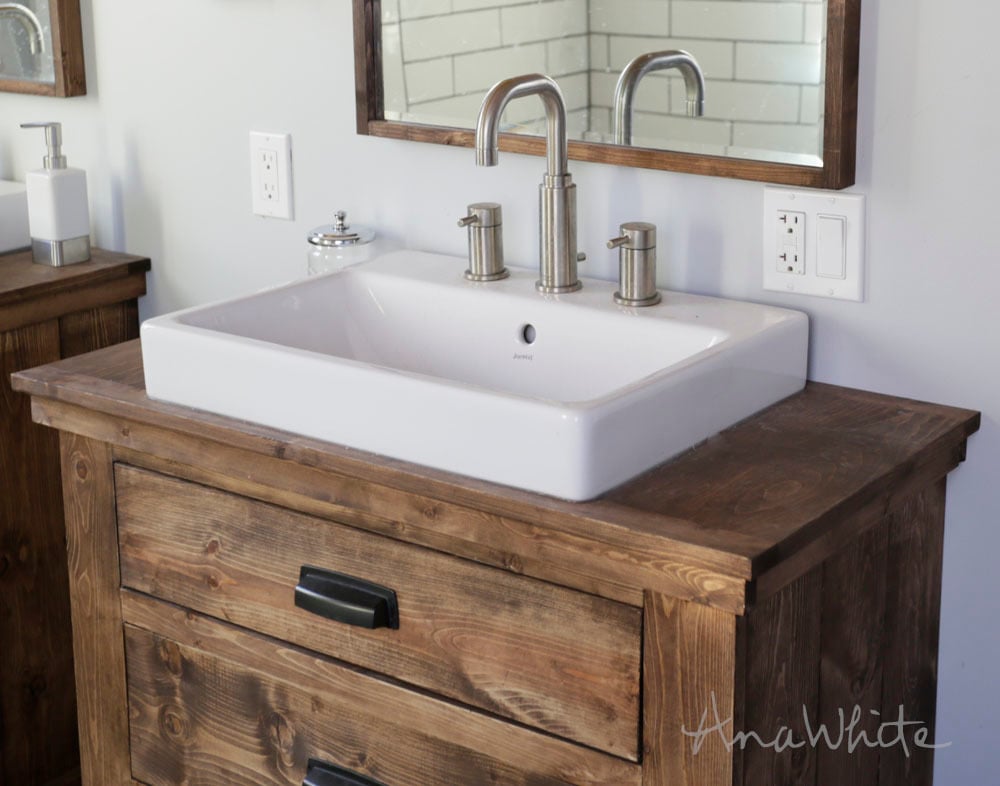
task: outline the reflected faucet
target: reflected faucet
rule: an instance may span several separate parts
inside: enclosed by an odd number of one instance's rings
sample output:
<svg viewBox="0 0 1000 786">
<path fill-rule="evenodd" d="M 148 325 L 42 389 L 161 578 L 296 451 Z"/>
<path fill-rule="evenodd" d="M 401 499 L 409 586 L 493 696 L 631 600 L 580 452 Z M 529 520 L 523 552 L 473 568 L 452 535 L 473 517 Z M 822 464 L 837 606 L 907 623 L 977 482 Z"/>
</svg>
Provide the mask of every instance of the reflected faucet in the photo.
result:
<svg viewBox="0 0 1000 786">
<path fill-rule="evenodd" d="M 11 17 L 20 22 L 29 38 L 30 53 L 34 55 L 44 52 L 44 35 L 41 23 L 36 14 L 28 7 L 19 3 L 0 3 L 0 17 Z"/>
<path fill-rule="evenodd" d="M 640 81 L 647 74 L 653 71 L 672 69 L 680 70 L 684 78 L 687 95 L 687 115 L 698 118 L 704 114 L 705 81 L 703 73 L 695 58 L 687 52 L 680 49 L 642 54 L 633 59 L 623 70 L 616 85 L 614 107 L 614 137 L 617 144 L 630 145 L 632 141 L 632 120 L 634 96 Z"/>
<path fill-rule="evenodd" d="M 577 263 L 585 257 L 577 253 L 576 189 L 568 170 L 566 103 L 555 80 L 539 74 L 529 74 L 503 80 L 492 87 L 484 99 L 477 123 L 476 138 L 476 161 L 479 166 L 497 166 L 500 118 L 510 100 L 537 94 L 543 102 L 547 123 L 547 171 L 540 186 L 540 277 L 535 287 L 541 292 L 556 294 L 577 291 L 583 286 L 577 275 Z"/>
</svg>

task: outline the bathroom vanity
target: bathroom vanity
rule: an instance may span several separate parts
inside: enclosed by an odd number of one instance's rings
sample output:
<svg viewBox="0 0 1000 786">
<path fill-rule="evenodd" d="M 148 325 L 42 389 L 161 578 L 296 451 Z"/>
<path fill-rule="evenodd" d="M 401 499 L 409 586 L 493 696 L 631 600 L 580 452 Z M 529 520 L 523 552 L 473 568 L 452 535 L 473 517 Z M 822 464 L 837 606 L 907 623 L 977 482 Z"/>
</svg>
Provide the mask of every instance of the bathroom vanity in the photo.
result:
<svg viewBox="0 0 1000 786">
<path fill-rule="evenodd" d="M 60 430 L 84 781 L 88 786 L 234 783 L 435 786 L 518 784 L 525 786 L 775 786 L 779 784 L 930 784 L 933 743 L 945 478 L 964 458 L 967 438 L 979 427 L 978 413 L 820 384 L 793 395 L 593 501 L 574 503 L 427 468 L 147 398 L 138 341 L 15 374 L 15 389 L 31 395 L 34 420 Z M 338 614 L 300 600 L 313 568 L 372 583 L 396 600 L 396 610 L 340 596 Z M 906 745 L 867 746 L 785 745 L 825 722 L 836 742 L 841 710 L 849 723 L 855 705 L 863 716 L 855 726 L 874 739 L 880 722 L 906 717 Z M 743 748 L 724 745 L 739 728 L 759 736 Z"/>
<path fill-rule="evenodd" d="M 138 337 L 137 298 L 145 293 L 149 259 L 94 249 L 90 262 L 57 269 L 32 263 L 29 251 L 0 255 L 0 784 L 67 784 L 78 781 L 79 768 L 63 511 L 58 467 L 58 435 L 32 423 L 29 401 L 11 390 L 10 373 Z"/>
</svg>

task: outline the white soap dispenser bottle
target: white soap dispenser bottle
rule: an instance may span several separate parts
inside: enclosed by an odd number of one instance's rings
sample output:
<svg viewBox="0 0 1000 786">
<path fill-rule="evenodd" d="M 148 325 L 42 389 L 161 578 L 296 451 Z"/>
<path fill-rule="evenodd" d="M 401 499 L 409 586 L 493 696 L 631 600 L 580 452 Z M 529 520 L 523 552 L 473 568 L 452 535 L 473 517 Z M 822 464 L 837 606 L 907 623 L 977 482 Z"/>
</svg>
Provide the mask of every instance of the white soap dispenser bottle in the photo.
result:
<svg viewBox="0 0 1000 786">
<path fill-rule="evenodd" d="M 29 224 L 34 262 L 56 267 L 87 261 L 90 257 L 90 224 L 86 176 L 85 170 L 67 167 L 66 159 L 61 150 L 62 142 L 61 124 L 56 122 L 22 124 L 21 128 L 44 128 L 48 150 L 41 169 L 27 172 L 26 179 Z"/>
</svg>

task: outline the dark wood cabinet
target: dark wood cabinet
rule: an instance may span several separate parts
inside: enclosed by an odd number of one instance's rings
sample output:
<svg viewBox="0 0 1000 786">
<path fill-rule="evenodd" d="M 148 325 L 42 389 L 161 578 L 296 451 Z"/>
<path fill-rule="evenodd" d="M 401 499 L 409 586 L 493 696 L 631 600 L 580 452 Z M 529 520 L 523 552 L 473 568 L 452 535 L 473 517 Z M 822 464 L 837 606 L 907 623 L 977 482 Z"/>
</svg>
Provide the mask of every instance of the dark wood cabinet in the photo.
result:
<svg viewBox="0 0 1000 786">
<path fill-rule="evenodd" d="M 60 269 L 31 264 L 29 253 L 0 255 L 0 785 L 68 784 L 78 780 L 79 766 L 65 533 L 59 465 L 59 442 L 57 434 L 32 422 L 29 399 L 11 391 L 11 373 L 134 338 L 138 335 L 137 298 L 144 293 L 149 260 L 95 250 L 91 262 Z"/>
<path fill-rule="evenodd" d="M 572 503 L 424 468 L 148 399 L 137 341 L 17 374 L 14 387 L 32 396 L 34 419 L 59 430 L 66 508 L 84 781 L 87 786 L 202 784 L 300 785 L 312 761 L 319 760 L 384 786 L 629 786 L 813 786 L 846 783 L 917 786 L 931 784 L 945 478 L 963 459 L 967 438 L 980 426 L 978 413 L 819 384 L 815 384 L 592 502 Z M 400 627 L 359 628 L 312 613 L 294 603 L 301 567 L 310 565 L 394 590 Z M 824 723 L 833 742 L 858 707 L 853 733 L 877 742 L 879 725 L 904 717 L 906 749 L 889 726 L 881 748 L 808 739 Z M 727 745 L 741 731 L 748 744 Z"/>
</svg>

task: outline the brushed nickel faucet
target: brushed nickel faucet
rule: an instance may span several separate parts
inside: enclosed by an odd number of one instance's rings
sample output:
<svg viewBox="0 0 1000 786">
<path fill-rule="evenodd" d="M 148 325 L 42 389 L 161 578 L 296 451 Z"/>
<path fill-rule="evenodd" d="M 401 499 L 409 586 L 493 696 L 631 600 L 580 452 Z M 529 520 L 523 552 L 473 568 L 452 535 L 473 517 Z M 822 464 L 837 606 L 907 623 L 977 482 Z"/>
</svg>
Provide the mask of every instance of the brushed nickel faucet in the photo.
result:
<svg viewBox="0 0 1000 786">
<path fill-rule="evenodd" d="M 640 81 L 647 74 L 653 71 L 672 69 L 679 69 L 684 78 L 687 95 L 686 107 L 688 116 L 699 117 L 704 114 L 705 88 L 704 75 L 695 58 L 688 52 L 681 50 L 670 50 L 643 54 L 636 57 L 624 68 L 618 80 L 615 91 L 614 110 L 614 130 L 615 144 L 632 145 L 632 121 L 634 96 Z"/>
<path fill-rule="evenodd" d="M 544 104 L 547 123 L 547 171 L 540 186 L 540 277 L 535 286 L 540 292 L 557 294 L 576 291 L 582 287 L 577 271 L 577 263 L 585 258 L 577 249 L 576 187 L 568 170 L 566 107 L 562 93 L 555 81 L 545 75 L 529 74 L 503 80 L 492 87 L 484 99 L 477 123 L 476 138 L 476 159 L 479 166 L 497 166 L 498 160 L 499 126 L 502 112 L 511 100 L 537 94 Z"/>
<path fill-rule="evenodd" d="M 44 36 L 41 22 L 35 13 L 28 7 L 19 3 L 0 3 L 0 17 L 11 17 L 20 22 L 29 38 L 30 53 L 34 55 L 44 51 Z"/>
</svg>

